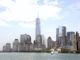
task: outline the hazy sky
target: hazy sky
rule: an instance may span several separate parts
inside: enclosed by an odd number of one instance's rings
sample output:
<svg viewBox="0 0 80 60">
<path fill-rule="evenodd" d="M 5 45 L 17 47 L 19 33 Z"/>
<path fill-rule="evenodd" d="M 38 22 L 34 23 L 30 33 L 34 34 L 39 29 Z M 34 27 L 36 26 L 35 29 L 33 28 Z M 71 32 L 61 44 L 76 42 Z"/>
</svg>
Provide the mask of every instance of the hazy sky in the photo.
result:
<svg viewBox="0 0 80 60">
<path fill-rule="evenodd" d="M 24 34 L 26 33 L 30 35 L 31 35 L 33 41 L 35 38 L 35 22 L 37 15 L 37 14 L 39 10 L 39 15 L 41 22 L 41 31 L 42 35 L 44 35 L 47 40 L 48 35 L 49 36 L 51 36 L 54 41 L 55 39 L 56 33 L 56 29 L 57 27 L 65 25 L 67 27 L 67 31 L 79 31 L 80 34 L 80 0 L 0 0 L 0 50 L 1 50 L 3 45 L 8 42 L 11 43 L 13 42 L 15 38 L 19 38 L 18 39 L 20 38 L 20 34 Z"/>
</svg>

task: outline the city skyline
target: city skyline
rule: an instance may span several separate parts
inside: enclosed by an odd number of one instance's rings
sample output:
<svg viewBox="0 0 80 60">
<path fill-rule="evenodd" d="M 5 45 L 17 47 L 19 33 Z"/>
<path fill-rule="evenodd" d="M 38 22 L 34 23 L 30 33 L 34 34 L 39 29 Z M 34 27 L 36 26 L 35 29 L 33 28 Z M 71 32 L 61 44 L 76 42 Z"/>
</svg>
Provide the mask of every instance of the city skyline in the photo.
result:
<svg viewBox="0 0 80 60">
<path fill-rule="evenodd" d="M 46 43 L 45 41 L 46 39 L 44 39 L 44 36 L 43 36 L 37 31 L 39 34 L 35 35 L 36 37 L 33 43 L 30 41 L 32 40 L 30 35 L 25 34 L 21 34 L 20 37 L 20 41 L 17 39 L 14 40 L 13 45 L 10 43 L 6 43 L 3 47 L 3 50 L 1 51 L 6 52 L 20 52 L 25 51 L 23 52 L 27 52 L 31 51 L 29 52 L 34 51 L 43 51 L 49 49 L 50 50 L 54 49 L 56 51 L 60 51 L 58 50 L 63 51 L 68 51 L 70 53 L 71 52 L 75 53 L 73 52 L 78 52 L 80 49 L 80 43 L 79 45 L 80 41 L 80 37 L 79 32 L 67 31 L 66 26 L 60 26 L 62 27 L 58 27 L 56 30 L 56 41 L 52 41 L 54 40 L 49 36 L 47 39 L 47 41 Z M 12 45 L 12 47 L 10 46 Z"/>
<path fill-rule="evenodd" d="M 80 30 L 80 26 L 79 21 L 80 23 L 79 19 L 80 19 L 79 15 L 80 11 L 79 12 L 80 6 L 80 1 L 78 0 L 74 1 L 76 0 L 64 0 L 66 1 L 58 0 L 34 0 L 36 1 L 29 0 L 25 1 L 27 0 L 0 0 L 0 47 L 1 45 L 0 50 L 1 50 L 3 45 L 8 42 L 12 43 L 16 37 L 17 38 L 20 39 L 20 34 L 22 34 L 26 33 L 31 35 L 33 41 L 35 38 L 35 20 L 37 17 L 37 9 L 38 11 L 37 7 L 39 7 L 39 14 L 41 22 L 41 29 L 42 35 L 44 35 L 47 40 L 48 35 L 49 36 L 51 36 L 54 41 L 56 38 L 56 28 L 59 26 L 67 26 L 68 31 L 75 31 L 75 32 Z"/>
</svg>

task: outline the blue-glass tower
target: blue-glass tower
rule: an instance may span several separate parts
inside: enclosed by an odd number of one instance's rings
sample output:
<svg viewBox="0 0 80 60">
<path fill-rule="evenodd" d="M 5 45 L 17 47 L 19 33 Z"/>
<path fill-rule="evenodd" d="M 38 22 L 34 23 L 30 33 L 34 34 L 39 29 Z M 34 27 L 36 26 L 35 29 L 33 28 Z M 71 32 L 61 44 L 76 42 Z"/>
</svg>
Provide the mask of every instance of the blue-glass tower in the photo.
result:
<svg viewBox="0 0 80 60">
<path fill-rule="evenodd" d="M 42 39 L 40 26 L 40 20 L 38 16 L 36 19 L 36 38 L 37 48 L 41 48 L 42 43 Z"/>
<path fill-rule="evenodd" d="M 36 18 L 36 36 L 41 35 L 40 26 L 40 19 L 38 18 Z"/>
</svg>

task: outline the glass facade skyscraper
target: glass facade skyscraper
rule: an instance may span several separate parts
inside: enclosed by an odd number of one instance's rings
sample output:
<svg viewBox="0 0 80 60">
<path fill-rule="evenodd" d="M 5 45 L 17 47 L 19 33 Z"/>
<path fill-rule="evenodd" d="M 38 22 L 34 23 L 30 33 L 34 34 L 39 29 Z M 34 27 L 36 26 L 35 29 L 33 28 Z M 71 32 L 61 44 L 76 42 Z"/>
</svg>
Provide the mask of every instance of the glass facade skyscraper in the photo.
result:
<svg viewBox="0 0 80 60">
<path fill-rule="evenodd" d="M 41 48 L 42 46 L 42 39 L 40 26 L 40 19 L 38 18 L 36 18 L 36 38 L 37 48 Z"/>
<path fill-rule="evenodd" d="M 41 35 L 40 26 L 40 19 L 38 18 L 36 18 L 36 36 Z"/>
<path fill-rule="evenodd" d="M 56 33 L 56 38 L 58 45 L 58 47 L 65 48 L 66 44 L 66 27 L 64 26 L 60 26 L 62 27 L 57 28 Z"/>
</svg>

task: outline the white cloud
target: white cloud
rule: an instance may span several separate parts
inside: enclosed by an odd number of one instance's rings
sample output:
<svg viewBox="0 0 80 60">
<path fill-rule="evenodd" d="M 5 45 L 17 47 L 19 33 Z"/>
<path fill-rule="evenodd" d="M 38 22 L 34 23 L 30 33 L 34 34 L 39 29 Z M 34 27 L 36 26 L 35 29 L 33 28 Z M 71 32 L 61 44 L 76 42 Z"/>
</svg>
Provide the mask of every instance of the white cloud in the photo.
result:
<svg viewBox="0 0 80 60">
<path fill-rule="evenodd" d="M 10 8 L 14 6 L 16 4 L 11 0 L 0 0 L 0 5 L 2 6 L 6 6 L 4 7 Z"/>
<path fill-rule="evenodd" d="M 18 25 L 23 28 L 35 28 L 35 24 L 29 24 L 23 23 L 19 23 Z"/>
<path fill-rule="evenodd" d="M 16 0 L 16 3 L 11 0 L 0 0 L 0 5 L 7 7 L 7 10 L 0 14 L 0 18 L 4 19 L 8 21 L 14 21 L 18 20 L 25 21 L 31 21 L 35 20 L 35 19 L 37 16 L 38 9 L 39 7 L 39 15 L 41 19 L 46 19 L 54 17 L 58 18 L 58 14 L 61 10 L 61 8 L 59 8 L 56 6 L 49 5 L 47 4 L 39 6 L 38 6 L 37 1 L 39 0 L 33 0 L 35 1 L 31 0 Z M 58 4 L 57 1 L 55 1 L 51 3 Z"/>
<path fill-rule="evenodd" d="M 0 26 L 3 27 L 9 27 L 9 24 L 3 21 L 0 21 Z"/>
<path fill-rule="evenodd" d="M 45 6 L 41 6 L 39 10 L 40 10 L 40 18 L 45 19 L 52 18 L 53 17 L 57 17 L 57 19 L 59 15 L 58 14 L 61 10 L 62 9 L 54 6 L 48 5 L 43 5 Z"/>
</svg>

